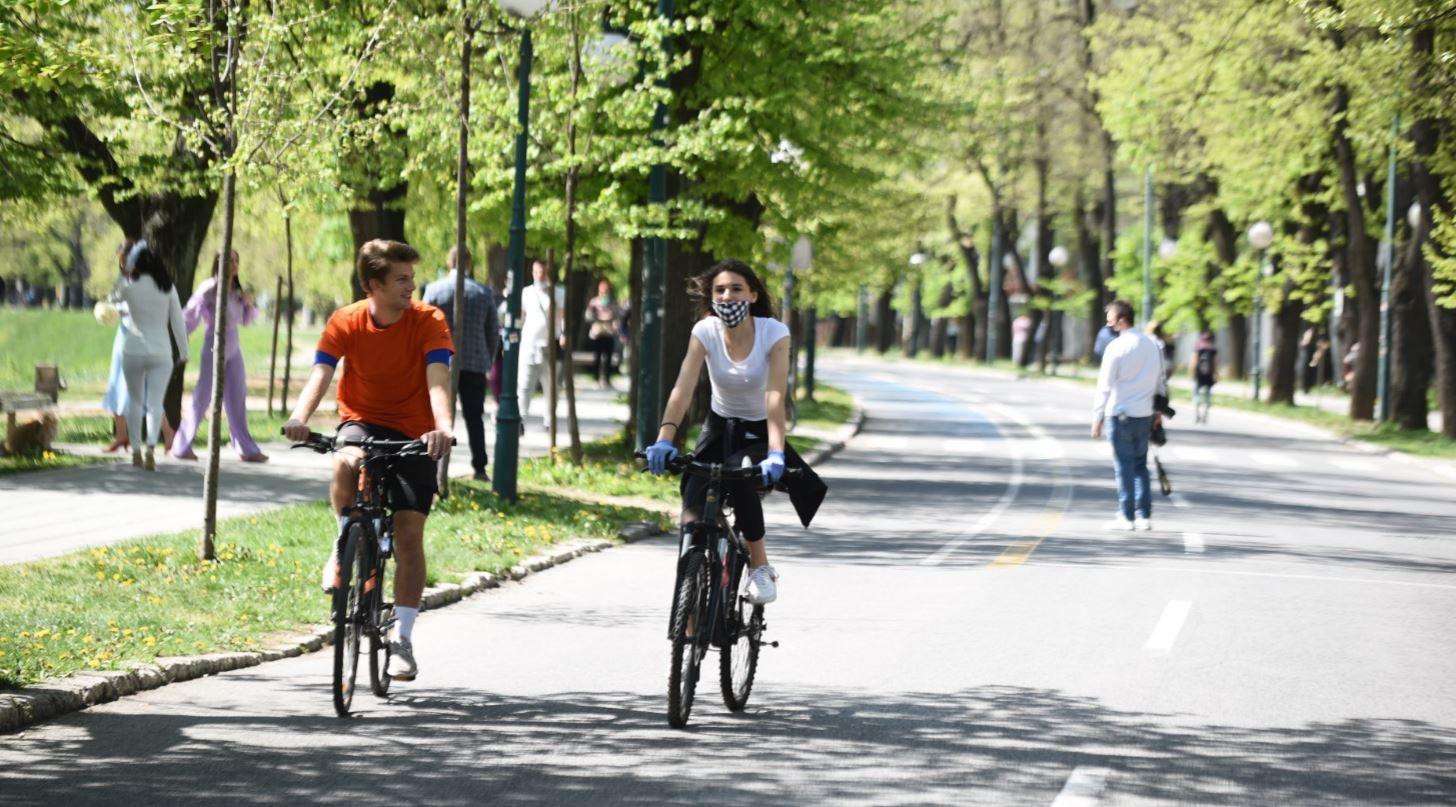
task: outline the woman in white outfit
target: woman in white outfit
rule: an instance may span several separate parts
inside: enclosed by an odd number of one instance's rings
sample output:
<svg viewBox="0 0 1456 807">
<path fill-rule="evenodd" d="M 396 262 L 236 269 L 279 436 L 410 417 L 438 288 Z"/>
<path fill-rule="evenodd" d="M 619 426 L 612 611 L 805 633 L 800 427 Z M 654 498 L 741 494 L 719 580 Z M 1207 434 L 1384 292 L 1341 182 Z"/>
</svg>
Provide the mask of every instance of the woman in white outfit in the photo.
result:
<svg viewBox="0 0 1456 807">
<path fill-rule="evenodd" d="M 144 239 L 133 247 L 113 297 L 123 314 L 122 326 L 124 331 L 123 368 L 128 396 L 126 418 L 133 455 L 133 465 L 155 470 L 154 448 L 160 436 L 163 414 L 163 401 L 174 364 L 174 350 L 184 363 L 188 354 L 181 304 L 171 275 Z"/>
</svg>

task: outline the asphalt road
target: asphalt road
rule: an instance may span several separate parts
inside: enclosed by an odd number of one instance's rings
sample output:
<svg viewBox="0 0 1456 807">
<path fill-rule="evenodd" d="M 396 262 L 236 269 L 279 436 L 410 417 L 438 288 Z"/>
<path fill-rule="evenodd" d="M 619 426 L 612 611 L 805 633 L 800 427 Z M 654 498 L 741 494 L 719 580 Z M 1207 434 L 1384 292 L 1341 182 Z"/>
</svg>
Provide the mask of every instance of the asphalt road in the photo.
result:
<svg viewBox="0 0 1456 807">
<path fill-rule="evenodd" d="M 415 635 L 422 676 L 386 702 L 362 694 L 355 720 L 332 717 L 326 652 L 127 697 L 0 740 L 0 802 L 564 804 L 1029 804 L 1453 804 L 1456 796 L 1456 553 L 1451 468 L 1368 455 L 1299 426 L 1216 409 L 1208 426 L 1175 419 L 1163 457 L 1178 487 L 1174 500 L 1157 499 L 1153 533 L 1102 532 L 1115 503 L 1107 445 L 1087 438 L 1091 388 L 1070 383 L 1011 379 L 934 365 L 837 360 L 822 375 L 861 396 L 869 417 L 863 433 L 821 470 L 832 490 L 813 531 L 799 530 L 786 500 L 769 501 L 770 551 L 781 574 L 781 600 L 769 608 L 769 635 L 783 646 L 765 650 L 748 712 L 729 715 L 706 676 L 687 731 L 665 724 L 666 618 L 675 549 L 669 540 L 640 543 L 590 556 L 420 618 Z"/>
</svg>

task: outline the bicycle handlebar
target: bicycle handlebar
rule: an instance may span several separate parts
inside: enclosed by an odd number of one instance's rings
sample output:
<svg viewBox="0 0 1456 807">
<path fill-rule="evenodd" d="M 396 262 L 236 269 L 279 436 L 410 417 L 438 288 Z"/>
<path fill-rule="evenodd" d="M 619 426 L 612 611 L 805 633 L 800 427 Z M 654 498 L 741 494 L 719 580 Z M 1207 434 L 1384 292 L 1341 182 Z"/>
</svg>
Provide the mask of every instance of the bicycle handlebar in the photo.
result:
<svg viewBox="0 0 1456 807">
<path fill-rule="evenodd" d="M 757 464 L 746 467 L 735 468 L 726 466 L 720 463 L 708 463 L 697 460 L 695 455 L 689 452 L 685 452 L 668 461 L 666 468 L 676 474 L 689 473 L 701 476 L 712 476 L 716 467 L 721 478 L 727 480 L 761 480 L 761 470 Z M 802 468 L 786 468 L 783 476 L 797 478 L 802 476 Z M 646 459 L 646 452 L 636 450 L 633 455 L 636 459 Z"/>
<path fill-rule="evenodd" d="M 369 452 L 399 456 L 426 455 L 426 448 L 423 442 L 417 439 L 411 440 L 389 440 L 371 437 L 338 439 L 338 438 L 311 431 L 305 441 L 294 444 L 291 448 L 306 448 L 321 454 L 329 453 L 343 447 L 361 447 Z M 456 440 L 452 437 L 449 445 L 456 446 Z"/>
</svg>

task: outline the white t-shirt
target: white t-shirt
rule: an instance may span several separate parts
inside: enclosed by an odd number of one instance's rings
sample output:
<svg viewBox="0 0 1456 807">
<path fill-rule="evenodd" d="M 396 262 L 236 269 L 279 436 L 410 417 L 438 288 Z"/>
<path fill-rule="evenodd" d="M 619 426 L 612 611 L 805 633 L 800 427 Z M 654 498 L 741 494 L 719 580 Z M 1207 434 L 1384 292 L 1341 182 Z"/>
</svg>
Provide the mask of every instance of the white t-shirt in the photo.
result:
<svg viewBox="0 0 1456 807">
<path fill-rule="evenodd" d="M 769 353 L 776 344 L 789 336 L 789 328 L 774 318 L 754 317 L 755 337 L 752 349 L 743 362 L 735 362 L 729 356 L 723 323 L 717 316 L 708 316 L 695 324 L 691 334 L 703 345 L 712 388 L 711 408 L 721 416 L 755 421 L 767 419 L 766 394 L 769 372 Z"/>
<path fill-rule="evenodd" d="M 550 300 L 541 286 L 534 283 L 523 288 L 521 295 L 521 340 L 523 360 L 530 364 L 539 364 L 544 362 L 548 336 L 547 324 Z M 557 287 L 555 291 L 559 327 L 565 304 L 564 289 Z"/>
<path fill-rule="evenodd" d="M 121 323 L 124 336 L 124 354 L 171 358 L 174 344 L 181 356 L 186 357 L 188 353 L 185 324 L 179 299 L 175 285 L 166 292 L 162 292 L 150 275 L 142 274 L 135 281 L 122 277 L 113 294 L 113 298 L 126 315 Z"/>
</svg>

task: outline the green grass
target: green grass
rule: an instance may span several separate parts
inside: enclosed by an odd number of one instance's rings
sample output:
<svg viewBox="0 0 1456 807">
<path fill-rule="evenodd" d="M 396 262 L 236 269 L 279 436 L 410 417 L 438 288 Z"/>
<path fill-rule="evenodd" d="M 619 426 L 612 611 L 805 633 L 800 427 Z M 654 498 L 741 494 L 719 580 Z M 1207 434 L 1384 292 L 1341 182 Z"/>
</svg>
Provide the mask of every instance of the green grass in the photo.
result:
<svg viewBox="0 0 1456 807">
<path fill-rule="evenodd" d="M 1293 406 L 1253 401 L 1242 397 L 1226 395 L 1214 395 L 1215 409 L 1223 407 L 1287 418 L 1324 428 L 1346 438 L 1356 439 L 1412 455 L 1446 459 L 1456 459 L 1456 441 L 1428 431 L 1410 431 L 1401 429 L 1390 423 L 1379 424 L 1368 421 L 1355 421 L 1343 414 L 1308 406 Z M 1187 406 L 1192 407 L 1191 398 L 1187 398 Z"/>
<path fill-rule="evenodd" d="M 0 308 L 0 389 L 31 390 L 34 384 L 34 364 L 47 362 L 57 364 L 69 388 L 62 393 L 62 399 L 79 401 L 91 396 L 99 399 L 105 390 L 116 328 L 100 325 L 89 311 Z M 240 328 L 239 335 L 246 365 L 250 374 L 250 388 L 265 395 L 272 336 L 272 321 L 261 319 L 252 325 Z M 203 333 L 200 329 L 191 335 L 186 388 L 191 389 L 197 377 Z M 294 333 L 295 351 L 317 342 L 318 330 L 302 331 L 296 323 Z M 295 366 L 291 393 L 296 395 L 309 369 Z"/>
<path fill-rule="evenodd" d="M 814 401 L 802 399 L 796 401 L 797 412 L 799 423 L 810 426 L 834 428 L 848 421 L 853 409 L 853 400 L 845 391 L 828 385 L 816 384 Z"/>
<path fill-rule="evenodd" d="M 144 538 L 46 560 L 0 566 L 0 690 L 86 669 L 120 669 L 161 656 L 260 649 L 276 634 L 327 620 L 327 601 L 317 588 L 318 571 L 327 554 L 335 522 L 324 503 L 286 507 L 261 515 L 222 521 L 216 562 L 198 562 L 195 531 Z M 575 537 L 612 537 L 623 520 L 661 520 L 661 516 L 643 509 L 605 504 L 591 504 L 540 491 L 526 490 L 515 505 L 498 498 L 487 486 L 467 480 L 452 481 L 452 497 L 437 504 L 426 531 L 430 583 L 457 580 L 472 571 L 499 572 L 547 546 Z"/>
<path fill-rule="evenodd" d="M 0 456 L 0 476 L 36 471 L 59 469 L 114 462 L 119 458 L 88 455 L 78 455 L 60 451 L 48 451 L 38 455 Z"/>
<path fill-rule="evenodd" d="M 108 443 L 113 437 L 114 431 L 113 418 L 109 415 L 80 415 L 64 414 L 59 419 L 57 442 L 66 443 Z M 281 427 L 288 417 L 281 415 L 270 415 L 264 412 L 253 410 L 248 412 L 249 431 L 258 442 L 280 438 Z M 204 421 L 193 441 L 194 449 L 206 447 L 209 421 Z M 221 439 L 223 444 L 231 443 L 227 420 L 224 414 L 221 426 Z"/>
</svg>

